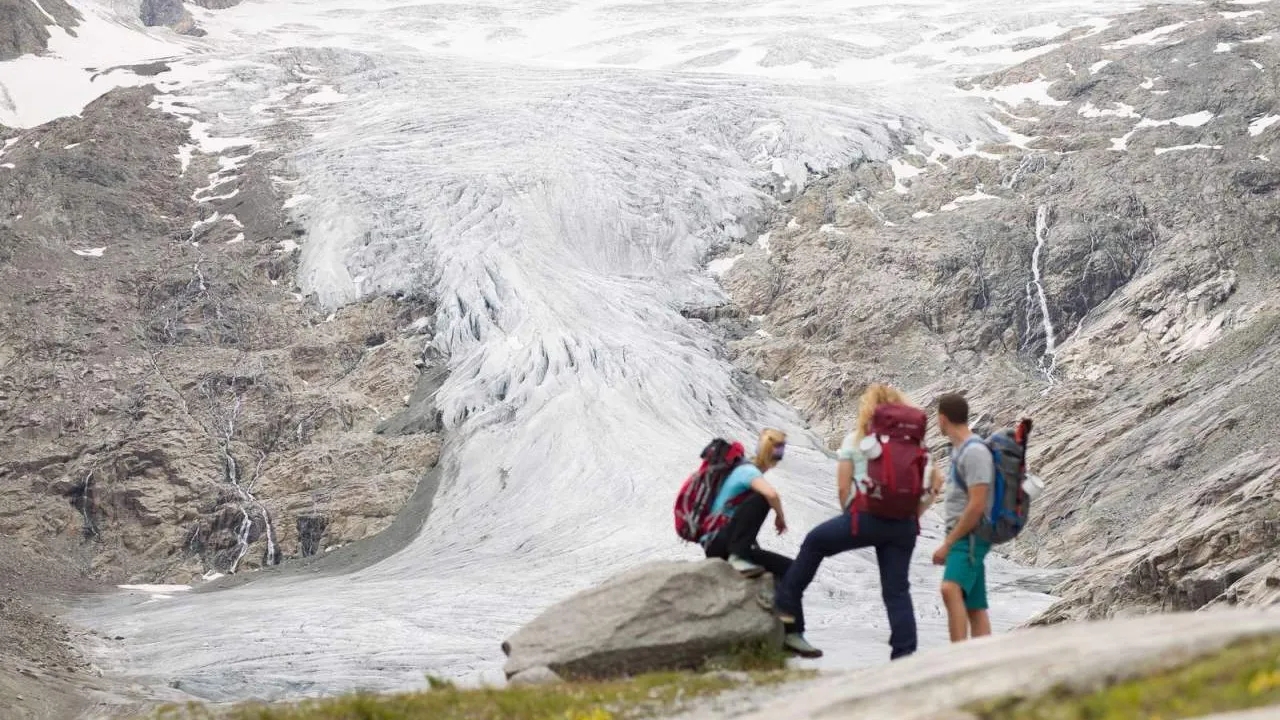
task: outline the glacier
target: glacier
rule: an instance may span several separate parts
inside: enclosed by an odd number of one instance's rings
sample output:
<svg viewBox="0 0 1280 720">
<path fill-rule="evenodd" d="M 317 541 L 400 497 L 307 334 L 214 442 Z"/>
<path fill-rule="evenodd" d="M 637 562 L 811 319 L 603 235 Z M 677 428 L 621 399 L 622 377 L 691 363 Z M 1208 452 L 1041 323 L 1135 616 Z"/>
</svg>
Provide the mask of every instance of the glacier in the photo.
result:
<svg viewBox="0 0 1280 720">
<path fill-rule="evenodd" d="M 790 434 L 788 458 L 771 476 L 783 496 L 794 531 L 765 545 L 793 554 L 806 529 L 836 512 L 833 457 L 796 414 L 730 365 L 711 330 L 681 311 L 721 303 L 725 297 L 705 265 L 713 252 L 755 240 L 781 192 L 796 192 L 813 173 L 865 158 L 888 160 L 925 133 L 960 146 L 992 135 L 981 100 L 954 89 L 954 79 L 1006 66 L 1048 50 L 1068 28 L 1105 28 L 1107 16 L 1141 4 L 1114 0 L 909 0 L 736 0 L 496 0 L 464 3 L 423 0 L 253 0 L 228 10 L 191 9 L 210 34 L 200 42 L 169 42 L 147 30 L 152 55 L 177 54 L 172 71 L 155 79 L 167 108 L 183 104 L 203 111 L 202 136 L 251 138 L 254 150 L 280 152 L 298 177 L 292 209 L 305 224 L 299 279 L 303 291 L 330 310 L 378 293 L 428 291 L 439 299 L 432 348 L 448 358 L 450 374 L 438 397 L 448 434 L 432 508 L 416 538 L 388 558 L 344 574 L 268 577 L 229 589 L 156 598 L 128 592 L 94 599 L 75 610 L 74 620 L 123 641 L 97 647 L 98 665 L 161 698 L 227 700 L 423 687 L 426 673 L 476 682 L 501 680 L 501 639 L 549 604 L 638 562 L 700 556 L 671 532 L 670 502 L 707 438 L 720 433 L 750 441 L 761 427 L 778 426 Z M 856 551 L 826 562 L 807 599 L 811 641 L 829 652 L 820 667 L 857 667 L 886 661 L 888 632 L 872 554 Z M 937 517 L 928 517 L 911 573 L 923 647 L 947 642 L 930 554 L 941 534 Z M 1052 600 L 1029 585 L 1032 573 L 1007 561 L 993 562 L 993 621 L 999 630 L 1021 623 Z M 7 115 L 31 123 L 75 108 L 23 106 L 20 92 Z M 15 84 L 13 69 L 0 62 L 0 84 Z M 76 4 L 103 17 L 108 5 Z"/>
</svg>

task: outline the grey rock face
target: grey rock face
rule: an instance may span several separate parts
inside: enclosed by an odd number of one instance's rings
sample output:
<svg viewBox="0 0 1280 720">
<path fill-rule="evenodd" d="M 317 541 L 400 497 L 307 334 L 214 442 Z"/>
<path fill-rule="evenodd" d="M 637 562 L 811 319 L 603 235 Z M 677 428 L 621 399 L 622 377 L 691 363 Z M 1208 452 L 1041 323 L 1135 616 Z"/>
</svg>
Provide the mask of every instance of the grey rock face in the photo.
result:
<svg viewBox="0 0 1280 720">
<path fill-rule="evenodd" d="M 47 16 L 29 0 L 0 0 L 0 61 L 10 60 L 24 54 L 43 52 L 50 36 L 47 28 L 51 24 Z M 41 3 L 41 7 L 56 20 L 58 25 L 70 30 L 76 25 L 80 14 L 63 0 L 48 0 Z"/>
<path fill-rule="evenodd" d="M 711 657 L 743 645 L 762 642 L 781 644 L 781 627 L 773 617 L 756 603 L 756 595 L 773 581 L 767 577 L 747 581 L 720 559 L 697 562 L 657 562 L 640 566 L 549 608 L 503 643 L 503 651 L 509 656 L 504 670 L 509 678 L 543 665 L 564 678 L 606 678 L 656 670 L 695 668 Z"/>
<path fill-rule="evenodd" d="M 549 685 L 563 682 L 562 678 L 549 668 L 545 666 L 537 666 L 521 672 L 513 676 L 508 680 L 508 684 L 512 686 L 526 686 Z"/>
<path fill-rule="evenodd" d="M 1029 531 L 1008 549 L 1026 562 L 1073 570 L 1045 621 L 1280 600 L 1280 443 L 1270 425 L 1280 406 L 1270 389 L 1280 383 L 1280 296 L 1273 277 L 1280 268 L 1280 125 L 1267 125 L 1280 109 L 1272 72 L 1280 63 L 1275 42 L 1247 42 L 1280 32 L 1280 10 L 1260 4 L 1253 13 L 1225 13 L 1217 6 L 1165 6 L 1122 17 L 1101 33 L 1078 33 L 1055 51 L 973 83 L 974 92 L 1048 81 L 1048 99 L 1011 106 L 993 102 L 987 111 L 1015 139 L 958 155 L 921 137 L 894 164 L 866 162 L 817 180 L 770 223 L 768 250 L 749 249 L 723 278 L 737 306 L 761 319 L 755 331 L 729 343 L 737 364 L 765 379 L 835 443 L 847 431 L 865 383 L 888 379 L 927 403 L 943 391 L 964 388 L 984 421 L 1005 424 L 1026 413 L 1037 420 L 1029 462 L 1049 483 Z M 1123 41 L 1161 26 L 1173 29 L 1156 43 Z"/>
<path fill-rule="evenodd" d="M 184 7 L 182 0 L 142 0 L 140 8 L 140 17 L 143 23 L 148 26 L 172 26 L 190 18 L 189 14 Z"/>
</svg>

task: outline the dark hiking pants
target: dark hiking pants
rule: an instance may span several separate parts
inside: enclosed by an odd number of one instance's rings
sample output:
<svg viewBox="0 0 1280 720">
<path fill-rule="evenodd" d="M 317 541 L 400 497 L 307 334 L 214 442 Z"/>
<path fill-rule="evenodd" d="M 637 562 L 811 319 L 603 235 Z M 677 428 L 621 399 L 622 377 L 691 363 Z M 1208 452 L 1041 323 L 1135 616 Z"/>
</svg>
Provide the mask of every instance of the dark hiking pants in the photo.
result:
<svg viewBox="0 0 1280 720">
<path fill-rule="evenodd" d="M 891 660 L 913 654 L 917 648 L 917 630 L 910 590 L 909 566 L 917 535 L 917 523 L 913 520 L 886 520 L 859 513 L 855 535 L 851 513 L 844 513 L 810 530 L 803 543 L 800 552 L 777 587 L 775 604 L 778 609 L 796 617 L 796 632 L 804 632 L 802 597 L 815 575 L 823 559 L 850 550 L 867 547 L 875 547 L 884 602 L 891 631 Z"/>
<path fill-rule="evenodd" d="M 773 575 L 776 583 L 787 573 L 793 561 L 782 555 L 761 549 L 757 542 L 757 537 L 771 510 L 767 500 L 757 492 L 751 490 L 749 498 L 739 505 L 728 525 L 721 530 L 704 549 L 708 558 L 728 559 L 732 555 L 759 565 Z"/>
</svg>

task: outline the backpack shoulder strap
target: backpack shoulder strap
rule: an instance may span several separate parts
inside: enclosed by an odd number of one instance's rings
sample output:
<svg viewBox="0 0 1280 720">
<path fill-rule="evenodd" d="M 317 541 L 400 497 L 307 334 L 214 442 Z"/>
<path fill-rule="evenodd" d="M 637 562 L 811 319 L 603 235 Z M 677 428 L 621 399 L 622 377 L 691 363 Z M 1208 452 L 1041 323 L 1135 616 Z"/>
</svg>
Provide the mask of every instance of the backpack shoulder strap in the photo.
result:
<svg viewBox="0 0 1280 720">
<path fill-rule="evenodd" d="M 968 489 L 967 485 L 961 477 L 958 468 L 958 460 L 972 443 L 976 442 L 982 444 L 985 442 L 977 435 L 973 435 L 966 440 L 955 454 L 955 461 L 951 462 L 950 473 L 953 480 L 959 487 L 967 493 Z"/>
</svg>

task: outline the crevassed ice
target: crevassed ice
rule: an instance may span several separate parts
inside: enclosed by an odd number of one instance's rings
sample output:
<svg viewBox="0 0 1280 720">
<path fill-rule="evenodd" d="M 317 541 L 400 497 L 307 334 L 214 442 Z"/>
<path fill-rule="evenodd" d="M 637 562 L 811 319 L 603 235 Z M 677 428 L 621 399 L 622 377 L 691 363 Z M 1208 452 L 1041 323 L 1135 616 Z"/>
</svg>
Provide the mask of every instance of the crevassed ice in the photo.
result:
<svg viewBox="0 0 1280 720">
<path fill-rule="evenodd" d="M 200 12 L 214 50 L 184 66 L 217 68 L 210 80 L 182 88 L 183 100 L 210 113 L 207 134 L 250 138 L 284 151 L 300 177 L 294 209 L 310 230 L 301 247 L 303 288 L 331 308 L 379 292 L 428 290 L 439 298 L 435 343 L 449 358 L 451 375 L 437 397 L 449 428 L 436 503 L 419 537 L 386 561 L 339 577 L 275 579 L 217 593 L 180 595 L 145 605 L 122 596 L 83 609 L 80 618 L 125 641 L 102 651 L 103 666 L 158 688 L 179 678 L 184 692 L 214 699 L 421 686 L 423 674 L 495 678 L 503 637 L 550 603 L 646 558 L 697 557 L 669 530 L 671 497 L 706 439 L 721 432 L 748 439 L 765 424 L 793 433 L 788 459 L 771 477 L 784 493 L 794 531 L 776 546 L 793 553 L 804 531 L 834 513 L 833 461 L 795 415 L 731 369 L 707 328 L 682 316 L 681 308 L 720 302 L 724 296 L 702 266 L 711 250 L 754 239 L 771 204 L 766 191 L 863 156 L 882 158 L 922 129 L 933 152 L 978 153 L 973 140 L 993 136 L 971 99 L 949 90 L 954 75 L 992 69 L 1035 52 L 1013 47 L 1137 3 L 950 1 L 701 4 L 573 2 L 401 3 L 312 0 L 247 4 L 214 14 Z M 872 555 L 851 553 L 828 562 L 809 594 L 811 638 L 828 650 L 832 667 L 883 662 L 887 632 Z M 946 642 L 934 568 L 928 563 L 939 529 L 928 520 L 912 573 L 924 645 Z M 995 621 L 1001 628 L 1022 621 L 1048 599 L 1014 585 L 1025 571 L 997 560 L 992 568 Z"/>
</svg>

